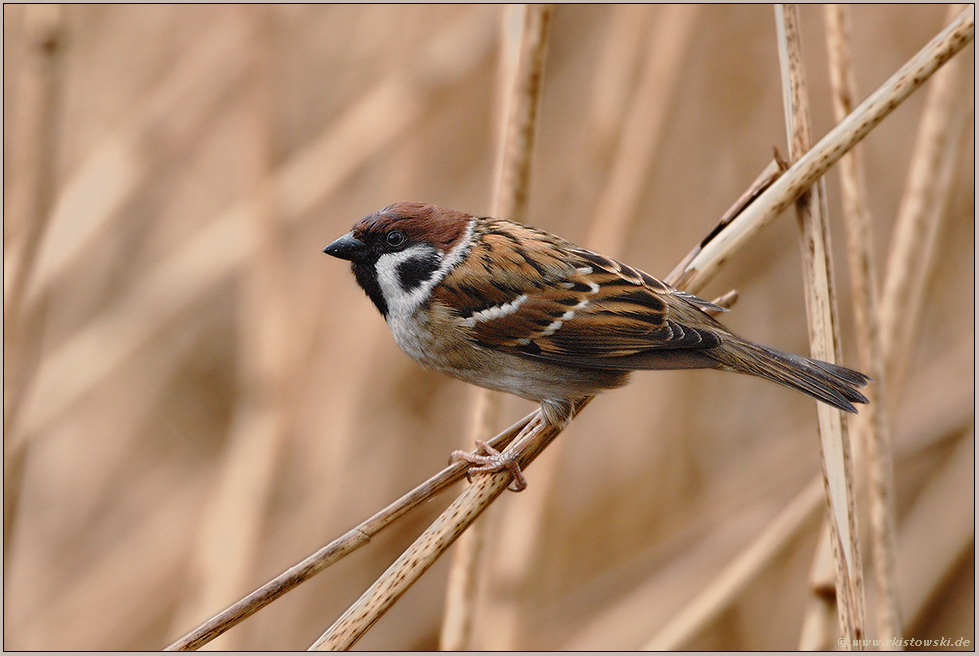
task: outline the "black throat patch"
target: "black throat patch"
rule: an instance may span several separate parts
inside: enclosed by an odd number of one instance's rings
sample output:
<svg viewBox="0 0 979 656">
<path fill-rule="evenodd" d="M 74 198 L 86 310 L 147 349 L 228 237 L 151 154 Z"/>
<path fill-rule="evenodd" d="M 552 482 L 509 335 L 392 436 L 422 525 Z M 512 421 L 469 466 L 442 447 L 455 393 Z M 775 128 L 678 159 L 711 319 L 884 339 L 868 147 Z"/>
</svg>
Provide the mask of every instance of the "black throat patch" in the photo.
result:
<svg viewBox="0 0 979 656">
<path fill-rule="evenodd" d="M 351 268 L 358 283 L 378 309 L 382 315 L 386 319 L 388 312 L 388 307 L 378 282 L 375 270 L 376 257 L 373 262 L 354 261 Z"/>
</svg>

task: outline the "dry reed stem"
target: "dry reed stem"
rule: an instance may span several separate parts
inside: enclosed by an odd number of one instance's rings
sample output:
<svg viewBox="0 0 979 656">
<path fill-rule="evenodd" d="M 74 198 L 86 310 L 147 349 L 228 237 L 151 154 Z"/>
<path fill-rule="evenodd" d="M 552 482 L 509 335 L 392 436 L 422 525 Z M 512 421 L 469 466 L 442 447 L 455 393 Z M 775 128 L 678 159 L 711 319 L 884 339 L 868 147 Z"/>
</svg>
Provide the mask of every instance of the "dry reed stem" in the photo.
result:
<svg viewBox="0 0 979 656">
<path fill-rule="evenodd" d="M 36 307 L 23 313 L 23 300 L 26 287 L 34 272 L 37 253 L 47 225 L 54 194 L 54 181 L 56 158 L 56 124 L 60 106 L 62 55 L 63 9 L 54 5 L 29 5 L 24 8 L 21 26 L 24 44 L 23 67 L 18 82 L 9 144 L 11 169 L 17 171 L 4 191 L 4 319 L 3 323 L 4 381 L 3 389 L 4 483 L 3 562 L 6 573 L 22 488 L 23 470 L 27 456 L 25 445 L 13 439 L 15 425 L 30 385 L 35 378 L 40 344 L 40 321 Z"/>
<path fill-rule="evenodd" d="M 508 116 L 498 180 L 495 186 L 493 216 L 506 218 L 525 223 L 529 198 L 532 157 L 537 126 L 537 119 L 546 60 L 548 38 L 555 8 L 551 5 L 529 5 L 524 5 L 520 49 L 508 104 Z"/>
<path fill-rule="evenodd" d="M 695 294 L 715 275 L 717 270 L 742 243 L 771 221 L 799 197 L 843 155 L 864 137 L 954 55 L 973 40 L 975 24 L 974 7 L 969 7 L 944 29 L 791 167 L 734 220 L 729 228 L 708 243 L 686 268 L 702 271 L 697 283 L 688 285 L 686 290 Z"/>
<path fill-rule="evenodd" d="M 434 497 L 464 477 L 469 465 L 460 461 L 450 465 L 394 502 L 260 588 L 168 646 L 166 650 L 171 651 L 196 650 L 239 623 L 273 601 L 365 544 L 378 533 L 417 505 Z M 511 443 L 523 429 L 539 416 L 539 411 L 535 411 L 487 442 L 499 451 Z"/>
<path fill-rule="evenodd" d="M 464 651 L 471 641 L 476 602 L 478 590 L 479 576 L 485 567 L 484 551 L 487 526 L 485 522 L 476 522 L 459 539 L 453 556 L 446 586 L 445 608 L 439 638 L 439 651 Z"/>
<path fill-rule="evenodd" d="M 445 608 L 439 638 L 439 650 L 444 651 L 461 651 L 467 649 L 472 639 L 473 621 L 479 588 L 480 575 L 485 569 L 485 548 L 487 524 L 485 520 L 476 522 L 459 538 L 454 552 L 446 586 Z M 501 404 L 500 393 L 477 387 L 472 394 L 472 423 L 464 441 L 464 448 L 468 448 L 476 439 L 484 441 L 499 419 Z"/>
<path fill-rule="evenodd" d="M 554 5 L 522 5 L 519 50 L 513 58 L 505 48 L 501 50 L 505 61 L 513 69 L 504 76 L 506 85 L 505 123 L 491 215 L 525 223 L 529 198 L 531 166 L 537 125 L 538 108 L 543 84 L 548 37 L 554 12 Z M 465 649 L 470 642 L 479 573 L 485 570 L 482 545 L 485 523 L 481 522 L 465 535 L 458 545 L 449 578 L 446 607 L 439 647 L 451 651 Z M 473 423 L 468 444 L 488 438 L 496 426 L 502 401 L 502 393 L 478 388 L 474 394 Z M 509 28 L 505 20 L 502 29 Z"/>
<path fill-rule="evenodd" d="M 836 569 L 836 594 L 839 613 L 840 631 L 848 648 L 864 635 L 864 609 L 861 558 L 848 435 L 842 411 L 818 403 L 817 412 L 823 470 L 829 511 L 828 519 Z M 832 249 L 828 221 L 824 180 L 820 179 L 795 205 L 799 222 L 811 354 L 815 358 L 832 363 L 839 362 L 840 339 L 833 270 Z M 775 5 L 790 158 L 797 161 L 811 148 L 808 93 L 802 59 L 801 32 L 797 5 Z"/>
<path fill-rule="evenodd" d="M 961 113 L 955 118 L 954 105 L 957 71 L 961 69 L 961 58 L 954 58 L 936 76 L 936 80 L 929 91 L 912 160 L 909 182 L 903 197 L 889 263 L 896 263 L 893 269 L 889 265 L 879 309 L 882 359 L 888 387 L 888 402 L 892 404 L 900 397 L 903 380 L 892 363 L 911 348 L 910 339 L 920 321 L 924 287 L 933 263 L 930 253 L 933 249 L 937 227 L 949 189 L 958 141 L 950 136 L 956 134 L 955 126 L 961 123 Z M 814 562 L 812 577 L 814 587 L 822 587 L 830 576 L 827 557 Z M 895 333 L 897 323 L 902 328 L 905 340 L 896 352 L 888 335 Z M 970 8 L 956 15 L 954 6 L 949 12 L 956 22 L 974 20 L 974 9 Z M 833 643 L 829 636 L 814 643 L 802 643 L 801 648 L 830 648 Z M 918 244 L 916 230 L 926 231 L 928 245 L 923 248 Z M 893 309 L 888 312 L 887 288 L 895 289 Z M 818 632 L 805 631 L 804 636 L 814 637 Z M 828 544 L 823 543 L 820 548 L 828 554 Z M 900 287 L 893 281 L 902 278 Z"/>
<path fill-rule="evenodd" d="M 856 437 L 856 446 L 862 448 L 866 456 L 866 468 L 870 494 L 870 521 L 873 551 L 873 567 L 876 595 L 876 632 L 878 637 L 901 637 L 902 631 L 896 584 L 896 515 L 894 507 L 894 478 L 890 423 L 885 393 L 887 380 L 884 368 L 877 315 L 878 293 L 870 216 L 860 147 L 856 147 L 839 161 L 844 218 L 847 231 L 849 259 L 860 367 L 874 381 L 865 392 L 869 402 L 852 423 Z M 857 91 L 850 55 L 849 9 L 843 5 L 826 5 L 825 17 L 834 113 L 837 121 L 843 120 L 852 110 Z"/>
<path fill-rule="evenodd" d="M 505 470 L 484 476 L 479 476 L 422 534 L 389 568 L 310 648 L 318 650 L 332 650 L 349 649 L 407 590 L 441 555 L 468 526 L 505 490 L 513 479 L 509 471 Z M 525 468 L 560 434 L 561 430 L 544 422 L 538 410 L 509 448 L 521 452 L 519 467 Z M 574 413 L 578 413 L 592 400 L 590 396 L 576 402 Z"/>
<path fill-rule="evenodd" d="M 889 376 L 889 399 L 892 404 L 899 400 L 908 357 L 923 309 L 925 293 L 934 261 L 935 243 L 944 218 L 944 209 L 952 180 L 969 100 L 962 93 L 964 74 L 969 70 L 961 58 L 955 58 L 938 74 L 928 95 L 920 123 L 908 176 L 896 219 L 880 300 L 881 336 L 884 364 Z M 974 16 L 974 5 L 970 5 L 954 19 L 960 23 L 963 16 Z M 948 11 L 954 15 L 959 7 L 953 4 Z"/>
</svg>

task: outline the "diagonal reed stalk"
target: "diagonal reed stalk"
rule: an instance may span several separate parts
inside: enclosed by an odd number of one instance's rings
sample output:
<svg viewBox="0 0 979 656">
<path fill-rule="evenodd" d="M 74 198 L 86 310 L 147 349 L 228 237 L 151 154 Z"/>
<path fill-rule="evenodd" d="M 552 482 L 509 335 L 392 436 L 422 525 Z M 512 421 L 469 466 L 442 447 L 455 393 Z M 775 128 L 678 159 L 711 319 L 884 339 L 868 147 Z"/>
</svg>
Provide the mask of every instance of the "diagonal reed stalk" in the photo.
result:
<svg viewBox="0 0 979 656">
<path fill-rule="evenodd" d="M 196 650 L 283 595 L 369 542 L 375 535 L 416 506 L 433 498 L 465 477 L 468 464 L 456 461 L 417 487 L 288 570 L 182 637 L 167 647 L 168 651 Z M 500 451 L 510 444 L 539 414 L 535 411 L 488 441 L 490 445 Z"/>
<path fill-rule="evenodd" d="M 334 650 L 349 649 L 410 587 L 445 551 L 474 520 L 501 494 L 506 490 L 512 479 L 510 472 L 504 470 L 485 476 L 481 476 L 455 500 L 389 568 L 310 648 L 317 650 Z M 510 448 L 516 447 L 518 441 L 526 444 L 518 464 L 522 469 L 530 464 L 559 434 L 561 430 L 543 421 L 538 410 Z M 575 415 L 591 401 L 591 397 L 577 401 L 574 411 Z"/>
<path fill-rule="evenodd" d="M 684 276 L 691 270 L 701 271 L 701 276 L 686 287 L 686 291 L 697 293 L 713 276 L 734 251 L 786 209 L 838 160 L 872 130 L 951 58 L 974 39 L 975 9 L 970 6 L 960 14 L 913 57 L 816 144 L 747 208 L 732 221 L 729 227 L 704 246 L 684 270 Z"/>
</svg>

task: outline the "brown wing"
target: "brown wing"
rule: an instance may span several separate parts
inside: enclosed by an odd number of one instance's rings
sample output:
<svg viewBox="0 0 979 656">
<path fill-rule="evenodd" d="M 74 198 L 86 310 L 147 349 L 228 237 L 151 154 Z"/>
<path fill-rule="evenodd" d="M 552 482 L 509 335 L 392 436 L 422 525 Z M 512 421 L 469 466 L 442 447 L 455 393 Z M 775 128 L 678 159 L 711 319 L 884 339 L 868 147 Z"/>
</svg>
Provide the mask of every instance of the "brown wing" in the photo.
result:
<svg viewBox="0 0 979 656">
<path fill-rule="evenodd" d="M 620 369 L 666 368 L 716 366 L 716 362 L 698 354 L 698 350 L 719 346 L 724 329 L 697 307 L 711 307 L 711 303 L 678 291 L 644 273 L 529 228 L 516 234 L 512 223 L 502 232 L 487 231 L 473 255 L 495 276 L 466 275 L 466 271 L 455 271 L 443 281 L 436 298 L 459 310 L 460 317 L 473 329 L 475 341 L 485 347 L 573 365 Z"/>
</svg>

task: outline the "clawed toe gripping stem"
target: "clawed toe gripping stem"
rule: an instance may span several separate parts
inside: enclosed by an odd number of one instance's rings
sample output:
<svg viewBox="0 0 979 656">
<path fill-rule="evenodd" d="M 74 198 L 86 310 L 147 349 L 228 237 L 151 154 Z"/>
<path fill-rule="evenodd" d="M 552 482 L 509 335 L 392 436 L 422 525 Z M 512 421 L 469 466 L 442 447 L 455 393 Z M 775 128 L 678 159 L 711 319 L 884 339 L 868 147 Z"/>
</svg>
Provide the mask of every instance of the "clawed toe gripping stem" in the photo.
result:
<svg viewBox="0 0 979 656">
<path fill-rule="evenodd" d="M 472 465 L 466 472 L 467 479 L 471 482 L 471 473 L 495 473 L 505 469 L 509 471 L 513 479 L 512 485 L 508 488 L 518 493 L 527 487 L 527 482 L 517 461 L 519 454 L 511 448 L 502 453 L 484 441 L 478 439 L 475 444 L 489 455 L 484 455 L 457 450 L 451 454 L 451 461 L 464 460 Z"/>
</svg>

